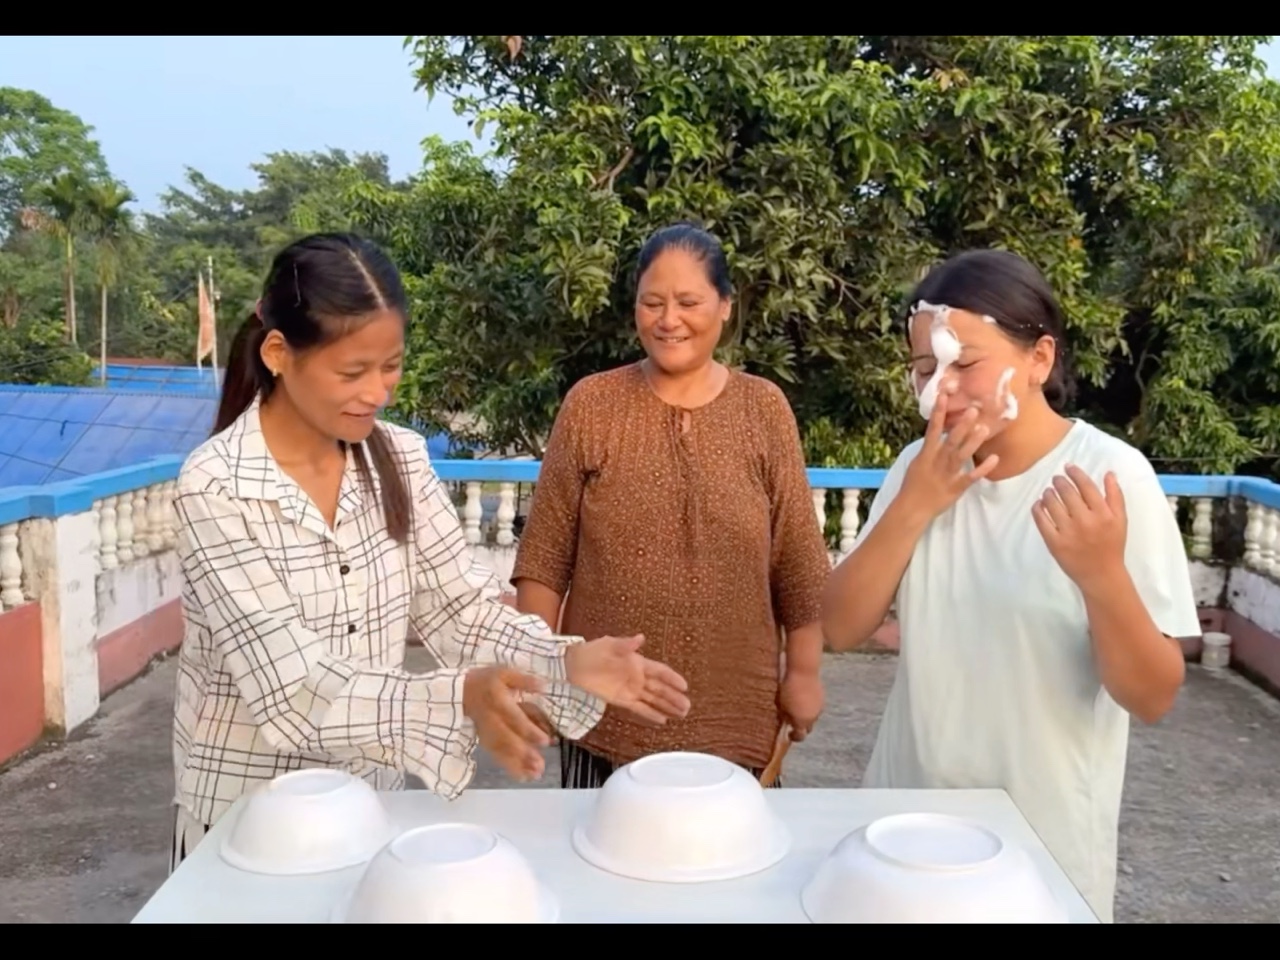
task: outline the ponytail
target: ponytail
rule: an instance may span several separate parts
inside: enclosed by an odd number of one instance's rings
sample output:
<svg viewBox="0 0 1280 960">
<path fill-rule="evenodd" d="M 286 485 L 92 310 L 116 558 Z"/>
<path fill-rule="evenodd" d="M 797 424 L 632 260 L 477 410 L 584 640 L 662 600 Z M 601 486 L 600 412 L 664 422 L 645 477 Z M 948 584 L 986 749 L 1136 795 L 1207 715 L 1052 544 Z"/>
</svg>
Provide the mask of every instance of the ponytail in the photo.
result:
<svg viewBox="0 0 1280 960">
<path fill-rule="evenodd" d="M 237 332 L 230 346 L 218 411 L 212 433 L 216 435 L 231 425 L 251 404 L 259 392 L 268 395 L 274 383 L 259 353 L 265 333 L 262 321 L 255 311 L 246 319 Z"/>
</svg>

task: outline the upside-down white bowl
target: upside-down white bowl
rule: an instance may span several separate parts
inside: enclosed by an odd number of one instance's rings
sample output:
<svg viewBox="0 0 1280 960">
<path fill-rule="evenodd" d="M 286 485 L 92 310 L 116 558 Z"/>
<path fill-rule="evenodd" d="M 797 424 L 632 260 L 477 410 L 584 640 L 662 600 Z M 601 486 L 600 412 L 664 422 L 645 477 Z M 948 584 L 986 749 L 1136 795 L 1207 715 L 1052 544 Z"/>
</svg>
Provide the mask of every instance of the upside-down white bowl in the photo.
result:
<svg viewBox="0 0 1280 960">
<path fill-rule="evenodd" d="M 714 756 L 699 753 L 671 752 L 648 756 L 619 768 L 604 784 L 587 819 L 575 828 L 572 838 L 575 849 L 584 860 L 606 871 L 628 878 L 671 883 L 703 882 L 732 879 L 759 872 L 779 862 L 791 848 L 789 832 L 767 803 L 764 789 L 744 768 Z"/>
<path fill-rule="evenodd" d="M 224 838 L 219 853 L 232 866 L 251 872 L 276 875 L 314 874 L 343 869 L 367 862 L 394 834 L 393 825 L 374 788 L 366 782 L 341 770 L 320 768 L 300 770 L 284 774 L 253 793 Z"/>
<path fill-rule="evenodd" d="M 904 814 L 879 819 L 842 838 L 801 893 L 802 908 L 814 923 L 1067 923 L 1067 915 L 1028 854 L 981 825 L 960 818 L 931 814 Z"/>
<path fill-rule="evenodd" d="M 415 827 L 392 840 L 370 862 L 353 893 L 335 909 L 333 920 L 348 923 L 554 923 L 559 915 L 558 901 L 541 883 L 521 853 L 502 836 L 485 827 L 461 822 Z"/>
</svg>

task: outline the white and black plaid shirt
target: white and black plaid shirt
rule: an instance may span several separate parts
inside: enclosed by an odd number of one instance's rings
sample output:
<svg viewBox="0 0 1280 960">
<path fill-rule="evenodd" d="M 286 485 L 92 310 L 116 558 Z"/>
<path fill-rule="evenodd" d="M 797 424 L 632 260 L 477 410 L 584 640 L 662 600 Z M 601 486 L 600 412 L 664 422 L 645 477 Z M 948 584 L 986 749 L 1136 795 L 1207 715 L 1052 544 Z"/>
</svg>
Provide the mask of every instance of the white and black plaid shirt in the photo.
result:
<svg viewBox="0 0 1280 960">
<path fill-rule="evenodd" d="M 211 825 L 249 788 L 291 770 L 313 765 L 343 768 L 385 790 L 402 787 L 404 770 L 421 777 L 428 789 L 454 799 L 474 775 L 474 726 L 461 712 L 464 670 L 469 666 L 504 663 L 549 680 L 546 696 L 535 699 L 561 734 L 577 740 L 603 717 L 604 703 L 565 682 L 564 649 L 583 638 L 555 636 L 536 616 L 523 615 L 501 602 L 498 581 L 474 557 L 464 540 L 455 508 L 429 463 L 423 438 L 412 431 L 384 423 L 405 465 L 414 507 L 413 533 L 406 546 L 388 537 L 377 498 L 364 489 L 350 453 L 333 531 L 301 488 L 280 470 L 266 447 L 255 402 L 233 425 L 192 452 L 180 472 L 176 500 L 185 620 L 175 711 L 174 757 L 177 801 L 204 825 Z M 423 641 L 444 669 L 416 676 L 402 669 L 409 631 Z"/>
</svg>

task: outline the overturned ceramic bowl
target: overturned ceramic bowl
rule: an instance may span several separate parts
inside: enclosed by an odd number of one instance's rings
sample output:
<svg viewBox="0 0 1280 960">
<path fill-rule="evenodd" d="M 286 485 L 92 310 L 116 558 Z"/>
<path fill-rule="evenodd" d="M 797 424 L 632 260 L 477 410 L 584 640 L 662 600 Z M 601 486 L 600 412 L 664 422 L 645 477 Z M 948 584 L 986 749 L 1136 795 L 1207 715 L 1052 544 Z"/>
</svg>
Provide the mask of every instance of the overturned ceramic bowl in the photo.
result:
<svg viewBox="0 0 1280 960">
<path fill-rule="evenodd" d="M 584 860 L 605 871 L 633 879 L 673 883 L 705 882 L 732 879 L 760 872 L 781 861 L 791 847 L 789 832 L 767 803 L 764 789 L 745 769 L 723 759 L 702 753 L 670 752 L 642 758 L 618 769 L 602 787 L 586 820 L 575 828 L 572 837 L 574 848 Z"/>
<path fill-rule="evenodd" d="M 485 827 L 460 822 L 417 827 L 393 839 L 372 859 L 353 893 L 335 909 L 332 920 L 348 923 L 554 923 L 560 910 L 556 899 L 541 883 L 521 853 L 504 837 Z"/>
<path fill-rule="evenodd" d="M 1067 923 L 1069 918 L 1028 854 L 981 825 L 963 819 L 935 814 L 905 814 L 879 819 L 841 839 L 800 894 L 803 908 L 810 920 L 816 923 Z"/>
<path fill-rule="evenodd" d="M 222 843 L 220 854 L 230 865 L 249 872 L 277 875 L 311 874 L 339 870 L 365 863 L 394 835 L 393 825 L 374 788 L 364 781 L 340 770 L 319 768 L 299 770 L 282 775 L 251 794 Z"/>
</svg>

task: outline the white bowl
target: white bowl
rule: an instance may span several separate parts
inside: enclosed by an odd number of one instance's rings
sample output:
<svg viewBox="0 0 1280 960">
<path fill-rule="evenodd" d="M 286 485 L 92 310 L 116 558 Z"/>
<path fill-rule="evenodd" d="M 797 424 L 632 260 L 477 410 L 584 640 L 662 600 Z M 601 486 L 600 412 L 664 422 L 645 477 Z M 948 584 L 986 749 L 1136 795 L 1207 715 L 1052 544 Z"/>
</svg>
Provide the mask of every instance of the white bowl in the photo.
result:
<svg viewBox="0 0 1280 960">
<path fill-rule="evenodd" d="M 745 769 L 723 759 L 702 753 L 668 752 L 643 758 L 617 769 L 600 790 L 590 818 L 575 828 L 571 840 L 582 859 L 608 872 L 634 879 L 676 883 L 727 880 L 757 873 L 778 863 L 790 850 L 790 833 L 768 805 L 763 788 Z"/>
<path fill-rule="evenodd" d="M 251 872 L 275 875 L 295 875 L 321 873 L 343 869 L 367 862 L 394 834 L 392 823 L 375 790 L 366 782 L 341 770 L 319 768 L 294 771 L 280 776 L 253 793 L 224 838 L 220 850 L 222 858 L 234 867 Z"/>
<path fill-rule="evenodd" d="M 1009 844 L 983 826 L 959 818 L 932 814 L 906 814 L 882 818 L 844 837 L 822 864 L 801 893 L 802 908 L 814 923 L 1067 923 L 1067 915 L 1025 850 Z"/>
<path fill-rule="evenodd" d="M 485 827 L 459 822 L 416 827 L 390 841 L 371 861 L 354 892 L 334 911 L 333 920 L 348 923 L 555 923 L 559 912 L 557 900 L 544 888 L 523 856 L 502 836 Z"/>
</svg>

